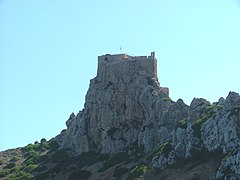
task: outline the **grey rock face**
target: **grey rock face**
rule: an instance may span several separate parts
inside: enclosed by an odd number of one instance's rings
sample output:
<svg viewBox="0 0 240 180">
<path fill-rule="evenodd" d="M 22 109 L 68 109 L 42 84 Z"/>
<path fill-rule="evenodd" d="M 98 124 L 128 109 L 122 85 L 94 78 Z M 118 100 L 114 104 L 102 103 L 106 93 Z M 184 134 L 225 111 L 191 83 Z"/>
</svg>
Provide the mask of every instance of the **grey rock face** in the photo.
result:
<svg viewBox="0 0 240 180">
<path fill-rule="evenodd" d="M 225 179 L 229 178 L 229 173 L 230 174 L 234 174 L 234 176 L 230 176 L 233 179 L 240 179 L 240 163 L 239 165 L 240 159 L 240 153 L 239 149 L 233 153 L 225 157 L 222 161 L 221 166 L 220 166 L 216 176 L 219 179 Z"/>
<path fill-rule="evenodd" d="M 139 146 L 143 147 L 146 154 L 154 151 L 167 141 L 171 143 L 171 150 L 168 155 L 159 154 L 151 159 L 151 167 L 163 169 L 175 163 L 178 158 L 188 158 L 194 155 L 195 152 L 208 151 L 220 151 L 224 153 L 228 153 L 239 148 L 240 142 L 240 97 L 238 93 L 230 92 L 226 99 L 220 98 L 218 102 L 212 104 L 206 100 L 201 98 L 194 98 L 189 107 L 180 99 L 174 103 L 169 97 L 169 89 L 160 87 L 157 76 L 157 61 L 153 55 L 146 57 L 133 57 L 123 54 L 118 55 L 107 55 L 98 57 L 98 72 L 96 77 L 90 81 L 89 89 L 86 96 L 86 101 L 83 110 L 76 115 L 72 114 L 66 123 L 68 130 L 55 138 L 62 148 L 68 147 L 72 149 L 75 154 L 79 154 L 89 151 L 96 151 L 103 154 L 107 153 L 112 154 L 127 150 L 129 146 L 135 143 Z M 220 169 L 225 169 L 229 166 L 234 174 L 240 175 L 239 160 L 239 149 L 235 154 L 223 161 Z M 216 176 L 221 176 L 221 170 Z"/>
<path fill-rule="evenodd" d="M 173 112 L 169 109 L 180 108 L 186 105 L 182 102 L 173 104 L 168 96 L 168 88 L 160 88 L 157 76 L 157 64 L 156 60 L 153 56 L 145 57 L 113 56 L 107 55 L 99 57 L 99 63 L 97 77 L 91 80 L 89 88 L 86 97 L 86 101 L 84 111 L 79 112 L 78 116 L 71 115 L 70 119 L 66 122 L 68 128 L 61 145 L 63 147 L 70 147 L 78 154 L 90 150 L 97 151 L 103 153 L 115 153 L 121 151 L 128 146 L 137 141 L 139 145 L 145 145 L 145 151 L 150 151 L 162 142 L 166 140 L 170 139 L 170 132 L 174 129 L 174 125 L 177 115 L 184 116 L 180 112 Z"/>
</svg>

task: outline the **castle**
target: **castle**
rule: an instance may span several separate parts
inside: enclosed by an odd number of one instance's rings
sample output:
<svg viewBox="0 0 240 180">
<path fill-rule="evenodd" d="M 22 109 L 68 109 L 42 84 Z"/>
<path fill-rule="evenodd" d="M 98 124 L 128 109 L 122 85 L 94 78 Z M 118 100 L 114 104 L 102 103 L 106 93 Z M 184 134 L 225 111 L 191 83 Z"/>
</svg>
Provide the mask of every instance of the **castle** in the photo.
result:
<svg viewBox="0 0 240 180">
<path fill-rule="evenodd" d="M 143 76 L 149 79 L 153 79 L 157 82 L 158 82 L 157 71 L 157 60 L 155 56 L 155 52 L 151 52 L 150 56 L 132 56 L 125 54 L 116 54 L 112 55 L 108 54 L 100 56 L 98 56 L 98 66 L 97 77 L 101 80 L 106 81 L 106 79 L 110 82 L 115 82 L 115 80 L 119 78 L 117 77 L 113 77 L 114 75 L 119 76 L 128 74 L 128 77 L 141 76 Z M 169 89 L 160 87 L 160 84 L 158 84 L 159 87 L 163 93 L 169 95 Z M 110 74 L 113 76 L 109 76 L 109 72 L 114 72 Z"/>
<path fill-rule="evenodd" d="M 130 71 L 134 72 L 138 71 L 139 74 L 144 75 L 148 77 L 156 78 L 157 80 L 157 60 L 155 57 L 155 52 L 152 52 L 150 56 L 132 56 L 125 54 L 116 54 L 112 55 L 108 54 L 100 56 L 98 56 L 98 75 L 103 74 L 101 73 L 105 71 L 102 69 L 105 69 L 109 67 L 110 65 L 113 69 L 113 66 L 122 64 L 121 65 L 125 66 L 125 69 L 127 69 Z"/>
</svg>

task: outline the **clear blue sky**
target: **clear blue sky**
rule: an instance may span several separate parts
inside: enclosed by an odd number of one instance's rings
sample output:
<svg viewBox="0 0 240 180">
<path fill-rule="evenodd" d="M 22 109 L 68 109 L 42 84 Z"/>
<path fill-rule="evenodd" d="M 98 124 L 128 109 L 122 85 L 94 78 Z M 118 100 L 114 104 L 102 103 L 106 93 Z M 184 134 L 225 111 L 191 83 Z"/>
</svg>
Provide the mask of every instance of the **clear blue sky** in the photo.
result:
<svg viewBox="0 0 240 180">
<path fill-rule="evenodd" d="M 95 77 L 97 68 L 97 56 L 108 53 L 112 54 L 119 53 L 121 45 L 123 52 L 132 55 L 149 55 L 151 51 L 155 51 L 158 61 L 158 73 L 161 86 L 166 86 L 170 88 L 170 96 L 174 101 L 181 97 L 188 105 L 194 97 L 203 97 L 212 102 L 217 101 L 221 96 L 226 97 L 229 91 L 235 91 L 240 92 L 240 0 L 232 0 L 128 0 L 115 1 L 109 0 L 93 1 L 71 0 L 0 0 L 0 150 L 26 145 L 42 138 L 50 139 L 66 127 L 65 123 L 72 111 L 76 113 L 83 108 L 84 102 L 90 79 Z"/>
</svg>

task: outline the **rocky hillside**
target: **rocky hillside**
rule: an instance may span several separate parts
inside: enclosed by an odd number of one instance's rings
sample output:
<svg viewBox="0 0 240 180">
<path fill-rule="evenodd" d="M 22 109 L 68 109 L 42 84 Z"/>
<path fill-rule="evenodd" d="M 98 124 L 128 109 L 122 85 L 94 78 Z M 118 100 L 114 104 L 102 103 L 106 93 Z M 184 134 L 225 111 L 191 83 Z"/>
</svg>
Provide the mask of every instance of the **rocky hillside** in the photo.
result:
<svg viewBox="0 0 240 180">
<path fill-rule="evenodd" d="M 25 147 L 0 153 L 0 178 L 7 179 L 114 179 L 220 179 L 228 178 L 240 180 L 240 97 L 238 93 L 230 92 L 226 98 L 220 98 L 218 102 L 212 104 L 203 98 L 194 98 L 189 107 L 180 99 L 175 102 L 170 99 L 168 88 L 160 87 L 157 75 L 157 61 L 153 52 L 150 56 L 132 57 L 124 54 L 116 55 L 106 55 L 98 57 L 98 69 L 97 76 L 90 81 L 90 86 L 86 96 L 86 101 L 83 109 L 76 115 L 72 113 L 66 123 L 67 129 L 62 131 L 59 135 L 49 141 L 43 140 L 39 143 L 31 144 Z"/>
</svg>

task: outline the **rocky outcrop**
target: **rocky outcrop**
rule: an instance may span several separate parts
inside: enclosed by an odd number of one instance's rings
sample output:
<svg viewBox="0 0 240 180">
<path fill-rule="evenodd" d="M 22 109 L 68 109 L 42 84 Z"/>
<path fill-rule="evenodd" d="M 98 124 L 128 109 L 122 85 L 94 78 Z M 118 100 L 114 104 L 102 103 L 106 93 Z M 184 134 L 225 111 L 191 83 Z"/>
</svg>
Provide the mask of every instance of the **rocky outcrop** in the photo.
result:
<svg viewBox="0 0 240 180">
<path fill-rule="evenodd" d="M 202 152 L 219 152 L 227 154 L 239 148 L 240 142 L 240 95 L 234 92 L 230 92 L 226 99 L 220 98 L 218 102 L 212 104 L 206 100 L 201 98 L 194 98 L 189 107 L 180 99 L 174 103 L 170 98 L 168 88 L 161 88 L 158 80 L 157 73 L 157 61 L 153 55 L 146 57 L 133 57 L 123 54 L 119 55 L 108 55 L 100 56 L 98 60 L 98 69 L 97 76 L 91 80 L 84 107 L 77 115 L 71 114 L 69 119 L 66 123 L 68 129 L 55 138 L 59 143 L 61 148 L 71 148 L 75 155 L 90 151 L 95 151 L 101 154 L 114 154 L 124 151 L 130 153 L 129 148 L 134 144 L 142 148 L 145 154 L 152 154 L 149 164 L 152 168 L 164 169 L 172 165 L 177 162 L 179 158 L 187 159 Z M 233 176 L 240 177 L 239 162 L 239 152 L 238 150 L 232 155 L 223 160 L 221 165 L 217 174 L 218 177 L 224 177 L 223 169 L 230 168 Z M 158 153 L 152 153 L 158 150 Z M 167 151 L 165 146 L 162 145 L 167 145 Z"/>
<path fill-rule="evenodd" d="M 99 65 L 97 77 L 91 80 L 89 89 L 86 98 L 85 108 L 79 112 L 77 116 L 71 115 L 66 124 L 68 128 L 65 135 L 60 139 L 62 147 L 71 147 L 77 154 L 91 150 L 97 151 L 103 153 L 109 153 L 113 154 L 121 151 L 125 148 L 136 142 L 140 145 L 145 145 L 145 151 L 150 151 L 162 142 L 166 140 L 170 139 L 170 133 L 174 128 L 176 117 L 187 116 L 184 114 L 170 110 L 176 108 L 181 108 L 186 105 L 181 101 L 175 104 L 171 100 L 168 96 L 168 89 L 160 87 L 156 73 L 157 67 L 157 63 L 155 57 L 119 57 L 105 56 L 99 58 Z"/>
</svg>

